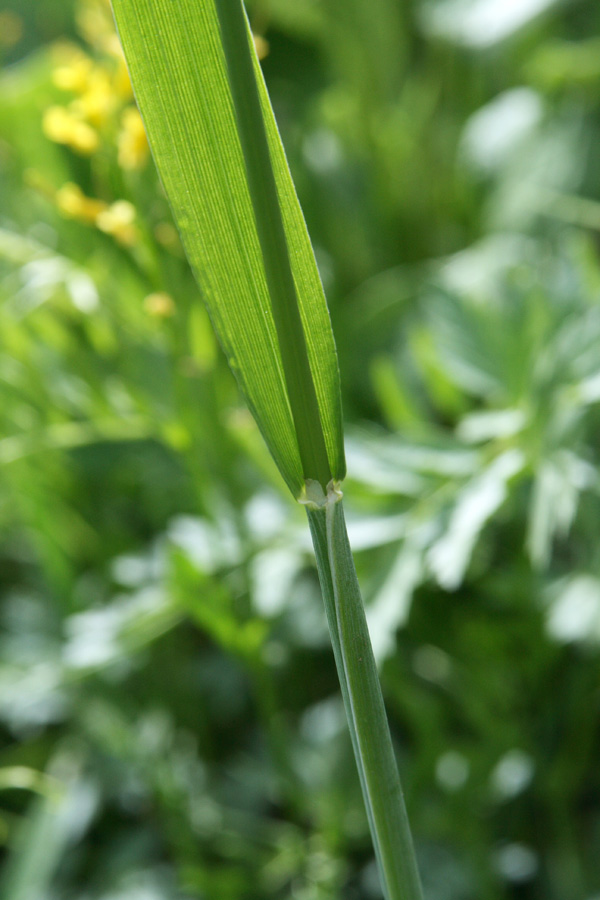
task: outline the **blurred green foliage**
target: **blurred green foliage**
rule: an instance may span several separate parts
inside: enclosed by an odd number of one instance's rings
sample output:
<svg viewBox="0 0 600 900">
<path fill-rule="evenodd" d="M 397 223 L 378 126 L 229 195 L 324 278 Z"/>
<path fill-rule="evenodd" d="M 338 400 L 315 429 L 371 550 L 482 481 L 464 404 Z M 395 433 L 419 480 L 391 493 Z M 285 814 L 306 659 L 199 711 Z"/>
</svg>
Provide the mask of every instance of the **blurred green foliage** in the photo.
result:
<svg viewBox="0 0 600 900">
<path fill-rule="evenodd" d="M 348 433 L 350 527 L 429 900 L 596 900 L 600 894 L 600 556 L 598 551 L 600 402 L 600 96 L 599 9 L 592 1 L 388 0 L 254 0 L 250 7 L 253 28 L 267 43 L 263 65 L 331 306 L 341 365 Z M 0 829 L 3 900 L 376 899 L 377 881 L 303 514 L 288 499 L 218 350 L 146 152 L 103 0 L 57 3 L 4 4 L 0 22 L 3 59 L 0 96 L 0 617 Z"/>
</svg>

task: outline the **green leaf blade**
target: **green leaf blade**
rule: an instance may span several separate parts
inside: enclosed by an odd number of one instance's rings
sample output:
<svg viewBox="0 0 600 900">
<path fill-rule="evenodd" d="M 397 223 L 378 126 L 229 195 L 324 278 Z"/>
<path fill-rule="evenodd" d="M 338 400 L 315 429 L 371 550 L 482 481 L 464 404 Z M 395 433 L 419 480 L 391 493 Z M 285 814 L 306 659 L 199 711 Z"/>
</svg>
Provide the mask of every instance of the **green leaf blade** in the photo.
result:
<svg viewBox="0 0 600 900">
<path fill-rule="evenodd" d="M 137 99 L 145 124 L 153 154 L 191 265 L 232 370 L 286 483 L 297 498 L 303 491 L 306 475 L 303 467 L 255 217 L 214 0 L 113 0 L 113 7 Z M 287 241 L 330 472 L 337 481 L 345 475 L 337 359 L 330 322 L 311 247 L 262 77 L 259 82 L 261 103 Z"/>
<path fill-rule="evenodd" d="M 289 246 L 296 248 L 292 268 L 307 348 L 310 366 L 315 388 L 331 472 L 334 479 L 339 482 L 344 480 L 346 473 L 338 359 L 330 319 L 316 262 L 309 236 L 282 145 L 260 66 L 256 58 L 255 65 L 263 112 L 267 126 L 267 135 L 280 201 L 284 226 Z"/>
</svg>

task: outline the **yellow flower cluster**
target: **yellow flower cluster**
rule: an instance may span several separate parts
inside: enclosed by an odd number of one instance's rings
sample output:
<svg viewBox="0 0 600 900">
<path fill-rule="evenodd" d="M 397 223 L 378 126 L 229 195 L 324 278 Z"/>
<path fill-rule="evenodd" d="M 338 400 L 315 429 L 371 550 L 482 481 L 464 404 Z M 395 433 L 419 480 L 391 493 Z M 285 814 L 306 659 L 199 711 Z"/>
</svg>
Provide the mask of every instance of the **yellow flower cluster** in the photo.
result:
<svg viewBox="0 0 600 900">
<path fill-rule="evenodd" d="M 56 203 L 59 211 L 69 218 L 75 219 L 79 221 L 91 224 L 95 224 L 98 215 L 106 209 L 106 204 L 102 201 L 86 197 L 79 186 L 69 181 L 56 192 Z"/>
<path fill-rule="evenodd" d="M 124 170 L 133 170 L 141 167 L 148 157 L 149 150 L 145 131 L 141 117 L 136 107 L 130 106 L 124 110 L 121 119 L 121 128 L 118 138 L 118 163 Z"/>
<path fill-rule="evenodd" d="M 55 45 L 54 50 L 52 80 L 55 87 L 68 95 L 63 103 L 55 103 L 44 111 L 42 123 L 44 132 L 50 140 L 67 146 L 79 154 L 90 157 L 101 150 L 105 158 L 100 165 L 92 166 L 91 173 L 100 193 L 110 198 L 111 185 L 115 183 L 111 170 L 104 163 L 113 158 L 123 171 L 141 170 L 149 158 L 149 148 L 141 116 L 134 104 L 132 90 L 124 58 L 114 27 L 109 0 L 77 0 L 76 18 L 79 31 L 87 45 L 86 50 L 69 43 Z M 69 180 L 57 189 L 30 171 L 29 176 L 32 186 L 53 201 L 63 216 L 98 229 L 111 236 L 122 246 L 131 247 L 140 242 L 141 234 L 134 205 L 129 200 L 114 198 L 112 202 L 88 196 L 77 183 Z M 153 233 L 156 242 L 173 254 L 182 255 L 178 233 L 169 221 L 156 223 Z M 149 314 L 161 318 L 172 314 L 169 297 L 158 293 L 149 295 L 146 307 Z"/>
<path fill-rule="evenodd" d="M 50 107 L 45 111 L 43 119 L 43 128 L 47 137 L 58 143 L 64 144 L 85 155 L 90 155 L 95 152 L 99 145 L 98 133 L 87 123 L 79 118 L 70 110 L 61 106 L 55 105 Z"/>
<path fill-rule="evenodd" d="M 119 42 L 115 33 L 108 3 L 103 0 L 85 0 L 79 6 L 78 19 L 80 31 L 96 52 L 95 59 L 74 45 L 56 47 L 56 63 L 52 75 L 55 87 L 74 96 L 64 105 L 53 105 L 46 110 L 43 119 L 43 131 L 52 141 L 63 144 L 83 155 L 93 155 L 103 144 L 116 146 L 119 165 L 126 170 L 142 169 L 149 157 L 149 150 L 141 118 L 132 101 L 132 90 Z"/>
<path fill-rule="evenodd" d="M 111 235 L 120 243 L 125 246 L 131 246 L 135 244 L 138 238 L 138 230 L 135 224 L 136 212 L 134 206 L 126 200 L 119 200 L 111 204 L 94 198 L 87 197 L 76 183 L 68 182 L 57 191 L 55 199 L 59 211 L 65 216 L 87 224 L 94 225 L 104 232 Z"/>
<path fill-rule="evenodd" d="M 118 200 L 109 206 L 97 216 L 96 221 L 97 227 L 102 231 L 113 236 L 122 244 L 130 246 L 136 242 L 138 233 L 135 223 L 136 214 L 135 207 L 127 200 Z"/>
</svg>

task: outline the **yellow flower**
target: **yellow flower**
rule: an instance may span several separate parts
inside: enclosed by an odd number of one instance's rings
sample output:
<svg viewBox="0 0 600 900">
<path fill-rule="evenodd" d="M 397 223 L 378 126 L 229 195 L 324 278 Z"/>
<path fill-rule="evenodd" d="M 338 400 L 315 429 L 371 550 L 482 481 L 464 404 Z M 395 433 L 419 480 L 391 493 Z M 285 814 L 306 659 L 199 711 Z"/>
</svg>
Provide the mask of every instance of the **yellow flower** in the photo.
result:
<svg viewBox="0 0 600 900">
<path fill-rule="evenodd" d="M 137 241 L 139 234 L 135 222 L 136 214 L 135 207 L 129 202 L 125 200 L 119 200 L 109 205 L 101 200 L 87 197 L 78 185 L 68 181 L 56 192 L 55 199 L 58 209 L 63 215 L 76 220 L 97 226 L 103 232 L 109 234 L 124 245 L 131 246 Z"/>
<path fill-rule="evenodd" d="M 56 143 L 64 144 L 85 155 L 91 155 L 98 147 L 99 141 L 97 133 L 90 125 L 84 122 L 69 110 L 61 106 L 52 106 L 45 111 L 43 119 L 43 129 L 46 136 Z"/>
<path fill-rule="evenodd" d="M 138 231 L 135 225 L 135 220 L 136 214 L 135 207 L 129 202 L 124 200 L 120 200 L 115 202 L 97 215 L 96 221 L 97 227 L 102 231 L 113 236 L 121 243 L 127 246 L 133 245 L 138 240 Z"/>
<path fill-rule="evenodd" d="M 252 37 L 257 55 L 259 60 L 261 60 L 267 56 L 269 52 L 270 48 L 269 43 L 264 37 L 257 33 L 253 33 Z"/>
<path fill-rule="evenodd" d="M 95 67 L 88 78 L 87 88 L 83 94 L 71 104 L 71 109 L 74 114 L 98 127 L 102 126 L 110 117 L 115 107 L 116 99 L 112 91 L 110 79 L 107 72 L 99 67 Z"/>
<path fill-rule="evenodd" d="M 149 315 L 159 318 L 166 318 L 172 316 L 175 311 L 175 305 L 171 296 L 164 292 L 158 292 L 147 295 L 144 300 L 144 308 Z"/>
<path fill-rule="evenodd" d="M 86 197 L 79 186 L 69 181 L 56 192 L 56 203 L 58 208 L 65 216 L 91 224 L 95 224 L 98 217 L 101 214 L 107 209 L 107 204 L 102 201 Z"/>
<path fill-rule="evenodd" d="M 118 160 L 121 167 L 127 170 L 133 170 L 141 168 L 147 160 L 149 152 L 147 140 L 141 116 L 135 107 L 129 107 L 124 110 L 122 118 L 122 128 L 118 138 Z"/>
<path fill-rule="evenodd" d="M 56 86 L 62 90 L 78 93 L 83 93 L 87 88 L 90 75 L 93 67 L 92 62 L 84 53 L 75 53 L 71 59 L 54 69 L 52 76 L 53 81 Z"/>
</svg>

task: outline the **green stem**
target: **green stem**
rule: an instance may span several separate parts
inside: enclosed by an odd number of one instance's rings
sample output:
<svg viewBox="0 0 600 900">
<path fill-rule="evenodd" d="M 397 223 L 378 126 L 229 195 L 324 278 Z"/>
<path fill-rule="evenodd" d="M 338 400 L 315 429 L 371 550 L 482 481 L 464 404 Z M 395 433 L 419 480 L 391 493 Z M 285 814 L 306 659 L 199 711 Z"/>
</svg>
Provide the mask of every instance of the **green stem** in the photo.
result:
<svg viewBox="0 0 600 900">
<path fill-rule="evenodd" d="M 270 154 L 250 45 L 252 38 L 241 0 L 215 0 L 240 140 L 264 267 L 278 339 L 287 390 L 305 479 L 319 481 L 325 491 L 332 476 L 328 459 L 314 383 L 311 371 L 276 184 Z"/>
<path fill-rule="evenodd" d="M 348 540 L 342 504 L 330 496 L 325 507 L 307 509 L 335 658 L 355 755 L 384 892 L 387 900 L 423 900 L 413 845 L 377 671 L 352 555 Z"/>
</svg>

